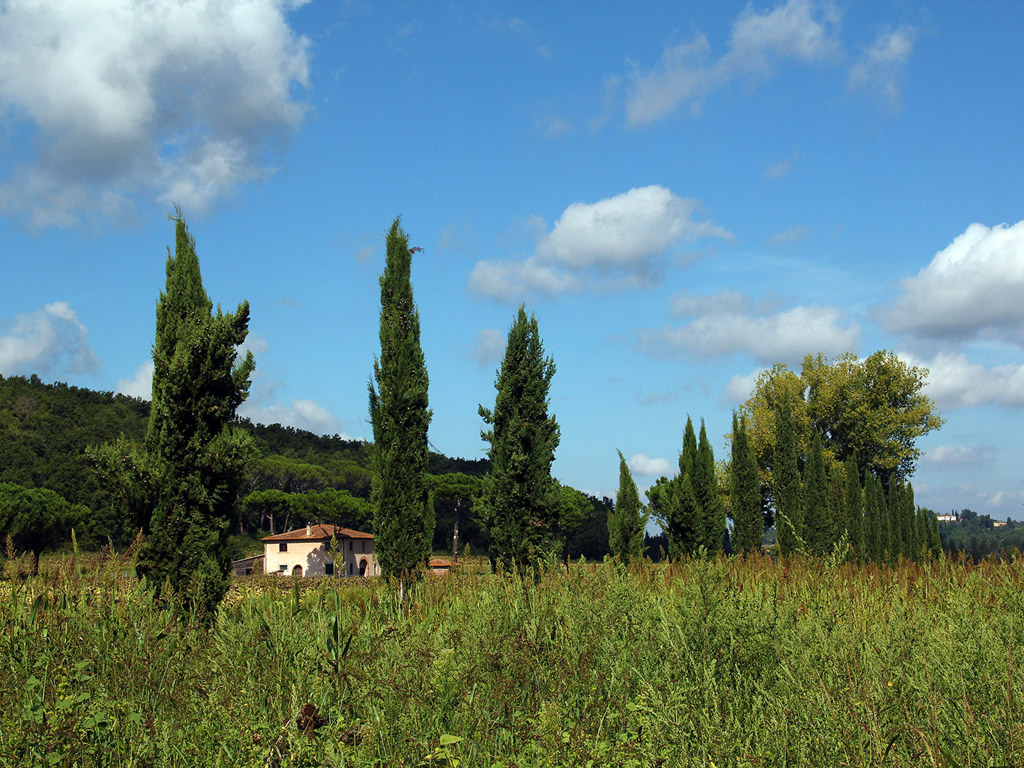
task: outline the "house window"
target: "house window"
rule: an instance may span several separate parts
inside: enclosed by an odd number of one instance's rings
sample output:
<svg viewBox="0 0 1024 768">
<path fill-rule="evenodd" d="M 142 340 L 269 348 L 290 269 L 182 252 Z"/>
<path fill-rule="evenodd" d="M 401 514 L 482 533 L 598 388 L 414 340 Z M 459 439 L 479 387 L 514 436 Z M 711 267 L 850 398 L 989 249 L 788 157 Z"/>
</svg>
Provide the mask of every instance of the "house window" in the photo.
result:
<svg viewBox="0 0 1024 768">
<path fill-rule="evenodd" d="M 280 572 L 284 573 L 287 571 L 288 567 L 286 564 L 282 564 L 279 568 Z"/>
<path fill-rule="evenodd" d="M 325 575 L 330 576 L 334 575 L 334 566 L 333 562 L 326 562 L 325 565 Z"/>
<path fill-rule="evenodd" d="M 365 552 L 365 540 L 361 540 L 361 545 L 360 550 L 361 552 Z"/>
<path fill-rule="evenodd" d="M 349 577 L 350 576 L 352 576 L 354 571 L 354 564 L 350 562 L 348 566 Z"/>
<path fill-rule="evenodd" d="M 349 550 L 352 551 L 353 549 L 353 543 L 350 539 L 349 544 Z"/>
<path fill-rule="evenodd" d="M 286 552 L 288 551 L 288 547 L 287 542 L 280 542 L 279 545 L 279 552 Z"/>
</svg>

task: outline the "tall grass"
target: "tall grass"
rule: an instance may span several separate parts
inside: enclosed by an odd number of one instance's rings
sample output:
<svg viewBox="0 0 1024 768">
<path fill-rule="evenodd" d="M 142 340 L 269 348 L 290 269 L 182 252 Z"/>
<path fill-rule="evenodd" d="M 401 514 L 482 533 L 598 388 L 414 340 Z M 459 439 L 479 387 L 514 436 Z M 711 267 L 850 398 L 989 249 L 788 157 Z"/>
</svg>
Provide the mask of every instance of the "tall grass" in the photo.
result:
<svg viewBox="0 0 1024 768">
<path fill-rule="evenodd" d="M 1016 667 L 1024 662 L 1024 564 L 940 562 L 892 569 L 804 560 L 776 563 L 768 559 L 694 561 L 671 565 L 579 565 L 532 580 L 471 574 L 422 581 L 403 602 L 382 583 L 258 578 L 236 583 L 210 629 L 180 621 L 157 607 L 114 556 L 87 565 L 66 560 L 33 579 L 0 584 L 0 766 L 122 766 L 716 766 L 1017 766 L 1024 755 L 1023 683 Z M 308 702 L 327 723 L 300 734 L 294 719 Z"/>
</svg>

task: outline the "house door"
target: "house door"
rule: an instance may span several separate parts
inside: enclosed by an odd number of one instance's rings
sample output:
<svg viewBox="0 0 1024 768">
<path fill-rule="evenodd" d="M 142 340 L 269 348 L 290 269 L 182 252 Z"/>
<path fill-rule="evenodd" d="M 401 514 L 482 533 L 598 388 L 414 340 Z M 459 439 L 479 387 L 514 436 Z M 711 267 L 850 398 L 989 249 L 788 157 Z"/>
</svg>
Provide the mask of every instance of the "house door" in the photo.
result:
<svg viewBox="0 0 1024 768">
<path fill-rule="evenodd" d="M 367 568 L 367 562 L 365 558 L 360 560 L 359 567 L 359 577 L 365 577 Z"/>
<path fill-rule="evenodd" d="M 303 570 L 301 565 L 295 565 L 292 571 L 292 575 L 300 577 L 303 575 Z"/>
</svg>

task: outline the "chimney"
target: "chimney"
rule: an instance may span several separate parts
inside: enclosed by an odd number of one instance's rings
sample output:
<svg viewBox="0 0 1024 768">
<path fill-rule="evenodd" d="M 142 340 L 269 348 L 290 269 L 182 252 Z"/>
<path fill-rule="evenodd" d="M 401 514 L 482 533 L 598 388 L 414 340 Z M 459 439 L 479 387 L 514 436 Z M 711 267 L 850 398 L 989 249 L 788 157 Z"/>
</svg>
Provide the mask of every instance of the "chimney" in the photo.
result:
<svg viewBox="0 0 1024 768">
<path fill-rule="evenodd" d="M 308 522 L 307 523 L 307 528 L 306 533 L 307 537 L 312 537 L 313 533 L 312 528 L 312 524 Z"/>
</svg>

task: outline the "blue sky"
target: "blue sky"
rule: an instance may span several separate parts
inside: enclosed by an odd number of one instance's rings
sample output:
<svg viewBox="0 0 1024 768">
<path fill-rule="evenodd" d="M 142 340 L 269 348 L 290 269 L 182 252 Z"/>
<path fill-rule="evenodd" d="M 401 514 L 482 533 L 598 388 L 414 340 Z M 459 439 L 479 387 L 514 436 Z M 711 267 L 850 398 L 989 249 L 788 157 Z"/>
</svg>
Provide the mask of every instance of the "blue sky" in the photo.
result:
<svg viewBox="0 0 1024 768">
<path fill-rule="evenodd" d="M 718 456 L 725 455 L 731 410 L 746 398 L 757 372 L 779 360 L 797 367 L 804 354 L 889 349 L 930 370 L 928 388 L 947 424 L 926 438 L 914 481 L 918 502 L 940 510 L 967 507 L 1002 518 L 1024 516 L 1020 429 L 1024 395 L 1024 160 L 1018 145 L 1024 110 L 1023 4 L 922 2 L 588 3 L 396 3 L 254 0 L 147 4 L 125 0 L 11 1 L 0 8 L 0 371 L 147 396 L 155 301 L 163 283 L 173 201 L 182 207 L 197 242 L 207 291 L 227 308 L 248 299 L 257 372 L 245 416 L 358 438 L 368 436 L 366 388 L 376 350 L 383 234 L 397 214 L 417 247 L 412 273 L 431 385 L 431 444 L 448 455 L 483 456 L 477 405 L 493 405 L 493 382 L 507 329 L 520 302 L 536 313 L 547 351 L 557 363 L 551 403 L 563 431 L 554 472 L 564 483 L 613 496 L 620 448 L 643 488 L 676 463 L 686 416 L 705 419 Z"/>
</svg>

